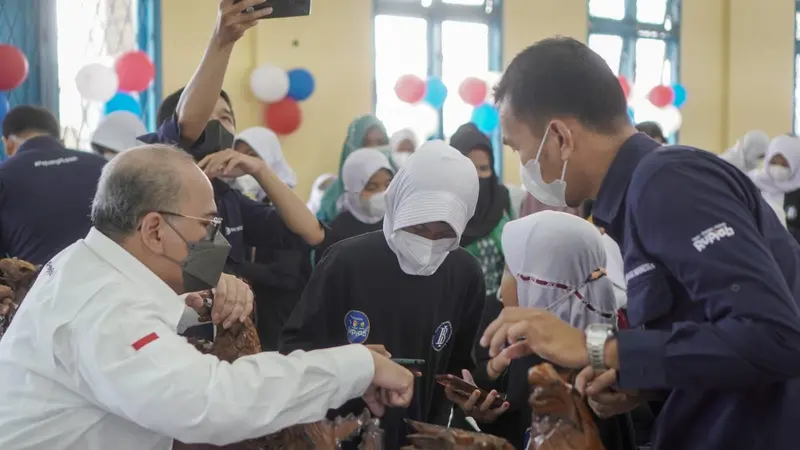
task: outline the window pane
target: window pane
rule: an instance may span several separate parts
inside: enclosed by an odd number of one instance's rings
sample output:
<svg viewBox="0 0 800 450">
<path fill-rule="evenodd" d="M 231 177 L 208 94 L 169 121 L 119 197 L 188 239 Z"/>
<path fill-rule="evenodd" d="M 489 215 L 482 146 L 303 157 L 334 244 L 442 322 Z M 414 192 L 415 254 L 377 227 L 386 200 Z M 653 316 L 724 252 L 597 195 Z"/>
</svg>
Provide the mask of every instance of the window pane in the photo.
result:
<svg viewBox="0 0 800 450">
<path fill-rule="evenodd" d="M 451 4 L 464 5 L 477 6 L 484 5 L 485 1 L 486 0 L 441 0 L 446 4 Z"/>
<path fill-rule="evenodd" d="M 619 20 L 623 19 L 625 15 L 625 0 L 589 0 L 589 12 L 591 16 Z"/>
<path fill-rule="evenodd" d="M 623 39 L 619 36 L 596 34 L 589 35 L 588 46 L 605 60 L 615 75 L 619 75 L 619 70 L 622 52 L 623 43 Z"/>
<path fill-rule="evenodd" d="M 450 21 L 443 21 L 442 26 L 442 78 L 449 91 L 444 108 L 443 126 L 445 138 L 451 136 L 459 126 L 471 120 L 472 112 L 474 108 L 463 101 L 458 94 L 459 85 L 466 78 L 472 76 L 480 76 L 488 71 L 489 51 L 489 27 L 485 24 Z"/>
<path fill-rule="evenodd" d="M 667 0 L 637 0 L 637 21 L 642 23 L 663 24 L 665 19 L 667 4 Z"/>
<path fill-rule="evenodd" d="M 60 120 L 65 146 L 88 151 L 91 135 L 104 113 L 104 104 L 83 100 L 76 87 L 75 78 L 81 68 L 91 63 L 100 63 L 113 67 L 114 58 L 123 53 L 137 48 L 136 0 L 57 0 L 57 42 Z"/>
<path fill-rule="evenodd" d="M 666 81 L 663 76 L 665 71 L 670 69 L 665 60 L 666 43 L 662 40 L 641 38 L 636 41 L 636 69 L 634 81 L 634 114 L 636 122 L 651 121 L 659 121 L 663 115 L 660 109 L 651 104 L 646 97 L 650 90 L 654 87 L 665 82 L 672 81 L 670 76 Z"/>
<path fill-rule="evenodd" d="M 425 79 L 428 71 L 427 24 L 425 19 L 383 15 L 377 15 L 375 19 L 375 52 L 376 110 L 376 114 L 384 123 L 388 132 L 392 133 L 408 126 L 413 122 L 409 106 L 398 99 L 394 91 L 394 87 L 399 77 L 406 74 L 413 74 Z"/>
</svg>

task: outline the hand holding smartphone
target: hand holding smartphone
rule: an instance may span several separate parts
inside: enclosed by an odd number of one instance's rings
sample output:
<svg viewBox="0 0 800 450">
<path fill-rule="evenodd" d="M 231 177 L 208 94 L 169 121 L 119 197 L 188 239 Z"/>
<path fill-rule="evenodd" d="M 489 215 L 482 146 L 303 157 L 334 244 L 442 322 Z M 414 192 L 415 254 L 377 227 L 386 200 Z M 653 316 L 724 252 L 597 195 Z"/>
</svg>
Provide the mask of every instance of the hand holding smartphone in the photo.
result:
<svg viewBox="0 0 800 450">
<path fill-rule="evenodd" d="M 269 8 L 273 8 L 273 12 L 267 16 L 262 18 L 263 19 L 294 17 L 308 16 L 311 12 L 311 4 L 312 0 L 264 0 L 263 2 L 244 11 L 246 13 L 250 13 L 259 10 Z M 238 3 L 243 0 L 234 0 L 234 3 Z"/>
<path fill-rule="evenodd" d="M 450 386 L 452 390 L 466 399 L 470 398 L 474 391 L 478 391 L 480 394 L 477 404 L 483 403 L 487 398 L 489 394 L 488 392 L 463 379 L 451 374 L 447 374 L 443 375 L 436 375 L 435 378 L 438 383 L 443 386 L 446 387 Z M 498 397 L 491 403 L 491 408 L 500 408 L 505 402 L 504 398 Z"/>
</svg>

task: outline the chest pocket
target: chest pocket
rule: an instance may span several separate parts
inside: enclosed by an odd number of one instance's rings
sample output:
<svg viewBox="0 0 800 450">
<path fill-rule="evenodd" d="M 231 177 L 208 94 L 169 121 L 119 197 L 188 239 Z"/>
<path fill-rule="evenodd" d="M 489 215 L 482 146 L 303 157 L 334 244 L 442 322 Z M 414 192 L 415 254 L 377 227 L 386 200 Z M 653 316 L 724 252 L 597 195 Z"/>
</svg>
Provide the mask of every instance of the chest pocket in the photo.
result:
<svg viewBox="0 0 800 450">
<path fill-rule="evenodd" d="M 670 272 L 662 266 L 648 262 L 630 266 L 627 258 L 625 264 L 626 272 L 625 276 L 627 283 L 627 315 L 631 329 L 647 325 L 668 314 L 673 306 L 674 296 L 669 283 Z"/>
</svg>

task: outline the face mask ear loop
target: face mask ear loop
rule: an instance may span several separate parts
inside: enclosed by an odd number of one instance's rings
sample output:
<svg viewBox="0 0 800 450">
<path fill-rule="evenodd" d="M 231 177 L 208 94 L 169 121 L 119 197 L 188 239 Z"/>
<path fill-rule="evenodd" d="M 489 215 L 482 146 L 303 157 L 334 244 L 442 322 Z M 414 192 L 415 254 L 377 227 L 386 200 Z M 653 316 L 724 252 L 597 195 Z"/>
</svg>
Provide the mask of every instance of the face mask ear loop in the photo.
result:
<svg viewBox="0 0 800 450">
<path fill-rule="evenodd" d="M 561 178 L 559 178 L 563 181 L 564 180 L 567 167 L 567 162 L 569 161 L 564 161 L 562 168 Z"/>
<path fill-rule="evenodd" d="M 539 147 L 537 153 L 535 160 L 538 162 L 541 153 L 547 138 L 547 137 L 549 133 L 550 125 L 549 123 L 543 135 L 543 137 Z"/>
</svg>

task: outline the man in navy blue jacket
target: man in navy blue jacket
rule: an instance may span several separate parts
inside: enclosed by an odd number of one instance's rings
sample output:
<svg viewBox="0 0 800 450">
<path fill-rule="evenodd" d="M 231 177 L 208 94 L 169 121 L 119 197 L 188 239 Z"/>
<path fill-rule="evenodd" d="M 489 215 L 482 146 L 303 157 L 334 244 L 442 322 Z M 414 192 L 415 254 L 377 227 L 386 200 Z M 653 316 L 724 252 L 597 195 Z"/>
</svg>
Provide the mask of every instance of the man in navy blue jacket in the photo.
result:
<svg viewBox="0 0 800 450">
<path fill-rule="evenodd" d="M 622 246 L 628 291 L 627 308 L 631 329 L 574 329 L 544 310 L 506 308 L 481 339 L 492 355 L 516 356 L 533 352 L 561 366 L 584 369 L 577 386 L 589 394 L 592 407 L 603 416 L 623 412 L 652 397 L 666 401 L 656 421 L 653 439 L 654 449 L 707 450 L 758 449 L 797 450 L 796 428 L 800 418 L 800 248 L 745 174 L 709 152 L 686 146 L 663 146 L 633 128 L 628 119 L 626 99 L 614 74 L 599 55 L 574 39 L 558 38 L 542 40 L 515 57 L 496 89 L 505 141 L 521 156 L 524 186 L 535 196 L 554 206 L 579 206 L 585 199 L 594 198 L 593 221 Z M 617 383 L 622 393 L 605 389 Z"/>
<path fill-rule="evenodd" d="M 63 249 L 86 236 L 91 226 L 90 217 L 91 205 L 102 168 L 106 161 L 94 154 L 66 149 L 60 141 L 60 127 L 54 116 L 44 108 L 26 105 L 14 108 L 4 118 L 2 126 L 2 139 L 9 159 L 0 164 L 0 256 L 9 256 L 21 258 L 35 264 L 44 264 Z"/>
</svg>

